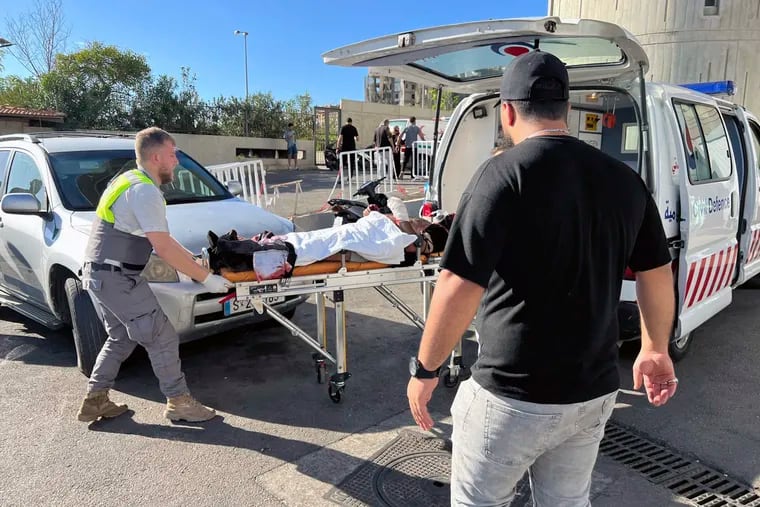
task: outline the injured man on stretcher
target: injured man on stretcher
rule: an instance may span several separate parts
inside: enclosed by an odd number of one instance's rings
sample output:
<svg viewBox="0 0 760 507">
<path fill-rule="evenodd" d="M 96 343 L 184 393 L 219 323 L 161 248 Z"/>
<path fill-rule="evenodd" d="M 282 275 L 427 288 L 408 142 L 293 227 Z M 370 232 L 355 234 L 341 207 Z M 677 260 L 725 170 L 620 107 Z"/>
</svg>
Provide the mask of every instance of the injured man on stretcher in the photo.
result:
<svg viewBox="0 0 760 507">
<path fill-rule="evenodd" d="M 375 269 L 384 267 L 413 265 L 419 255 L 424 256 L 443 251 L 448 235 L 448 229 L 452 216 L 439 223 L 435 223 L 422 219 L 410 219 L 401 212 L 386 215 L 376 211 L 369 211 L 356 222 L 325 229 L 290 233 L 278 236 L 265 232 L 250 238 L 242 238 L 233 230 L 220 236 L 209 230 L 209 266 L 215 274 L 220 274 L 233 282 L 269 280 L 293 276 L 336 272 L 343 267 L 349 270 Z"/>
</svg>

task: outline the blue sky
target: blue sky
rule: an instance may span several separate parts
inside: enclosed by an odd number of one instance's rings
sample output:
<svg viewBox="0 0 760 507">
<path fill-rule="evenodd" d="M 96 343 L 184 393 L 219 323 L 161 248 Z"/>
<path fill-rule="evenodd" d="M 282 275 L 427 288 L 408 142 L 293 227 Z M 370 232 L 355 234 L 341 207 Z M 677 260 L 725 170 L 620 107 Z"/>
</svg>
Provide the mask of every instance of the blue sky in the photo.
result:
<svg viewBox="0 0 760 507">
<path fill-rule="evenodd" d="M 113 1 L 63 0 L 65 16 L 72 31 L 67 44 L 70 51 L 89 41 L 99 41 L 143 54 L 155 75 L 164 74 L 179 77 L 181 66 L 190 67 L 197 77 L 196 85 L 202 97 L 208 99 L 218 96 L 245 96 L 244 37 L 232 35 L 235 29 L 248 31 L 249 93 L 270 92 L 278 99 L 288 99 L 308 90 L 316 105 L 335 104 L 342 98 L 363 100 L 363 82 L 366 70 L 327 66 L 322 62 L 321 54 L 330 49 L 379 36 L 432 26 L 489 19 L 546 15 L 548 0 L 520 0 L 484 1 L 445 0 L 436 2 L 378 1 L 236 0 L 152 0 Z M 4 37 L 5 17 L 28 11 L 32 0 L 1 0 L 0 35 Z M 3 61 L 5 69 L 3 74 L 25 75 L 25 71 L 12 56 L 6 55 Z"/>
</svg>

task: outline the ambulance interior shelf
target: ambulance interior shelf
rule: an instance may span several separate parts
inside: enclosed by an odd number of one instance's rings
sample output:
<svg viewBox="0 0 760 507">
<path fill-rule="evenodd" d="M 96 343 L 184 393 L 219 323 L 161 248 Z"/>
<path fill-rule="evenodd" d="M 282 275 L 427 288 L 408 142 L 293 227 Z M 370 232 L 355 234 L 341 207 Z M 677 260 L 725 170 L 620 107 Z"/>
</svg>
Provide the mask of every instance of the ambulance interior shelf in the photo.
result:
<svg viewBox="0 0 760 507">
<path fill-rule="evenodd" d="M 636 112 L 633 106 L 632 99 L 628 95 L 613 91 L 573 91 L 570 98 L 571 110 L 568 116 L 568 126 L 571 134 L 579 139 L 624 162 L 634 170 L 638 170 L 639 136 L 639 126 Z"/>
</svg>

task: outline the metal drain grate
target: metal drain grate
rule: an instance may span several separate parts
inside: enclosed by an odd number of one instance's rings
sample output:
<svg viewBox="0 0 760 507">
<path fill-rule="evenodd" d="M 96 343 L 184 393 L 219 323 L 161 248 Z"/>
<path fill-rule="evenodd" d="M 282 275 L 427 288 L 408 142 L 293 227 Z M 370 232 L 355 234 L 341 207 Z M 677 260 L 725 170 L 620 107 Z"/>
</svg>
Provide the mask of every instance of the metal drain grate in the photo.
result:
<svg viewBox="0 0 760 507">
<path fill-rule="evenodd" d="M 751 487 L 729 478 L 724 474 L 694 461 L 690 460 L 674 451 L 640 436 L 614 422 L 608 422 L 604 438 L 600 445 L 600 452 L 618 462 L 640 473 L 656 484 L 662 485 L 676 494 L 689 500 L 693 505 L 701 507 L 760 507 L 760 494 Z"/>
</svg>

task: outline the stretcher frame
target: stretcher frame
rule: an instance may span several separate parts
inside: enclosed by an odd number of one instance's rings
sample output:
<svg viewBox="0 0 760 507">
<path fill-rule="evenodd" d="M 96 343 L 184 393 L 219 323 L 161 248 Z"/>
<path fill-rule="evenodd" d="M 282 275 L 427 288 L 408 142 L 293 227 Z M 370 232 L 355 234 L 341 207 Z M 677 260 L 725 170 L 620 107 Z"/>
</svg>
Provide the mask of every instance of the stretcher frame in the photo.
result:
<svg viewBox="0 0 760 507">
<path fill-rule="evenodd" d="M 342 266 L 338 272 L 288 277 L 276 280 L 241 282 L 234 283 L 235 297 L 242 301 L 251 300 L 254 311 L 261 314 L 265 313 L 316 351 L 313 355 L 318 383 L 325 383 L 327 379 L 327 361 L 335 365 L 337 372 L 329 377 L 328 395 L 333 402 L 340 403 L 347 380 L 352 376 L 348 369 L 348 348 L 346 328 L 346 309 L 345 292 L 356 289 L 373 288 L 422 331 L 429 312 L 433 289 L 440 272 L 439 258 L 431 258 L 427 264 L 418 259 L 411 267 L 391 267 L 367 270 L 348 271 L 345 263 L 346 255 L 342 254 Z M 273 298 L 308 295 L 316 295 L 317 337 L 312 336 L 274 308 Z M 391 286 L 420 283 L 423 299 L 423 312 L 421 316 L 394 292 Z M 448 388 L 457 385 L 462 368 L 462 341 L 460 340 L 451 355 L 447 371 L 444 376 L 444 383 Z M 327 321 L 327 298 L 333 302 L 335 318 L 335 357 L 328 350 Z M 204 250 L 204 262 L 209 258 Z"/>
</svg>

